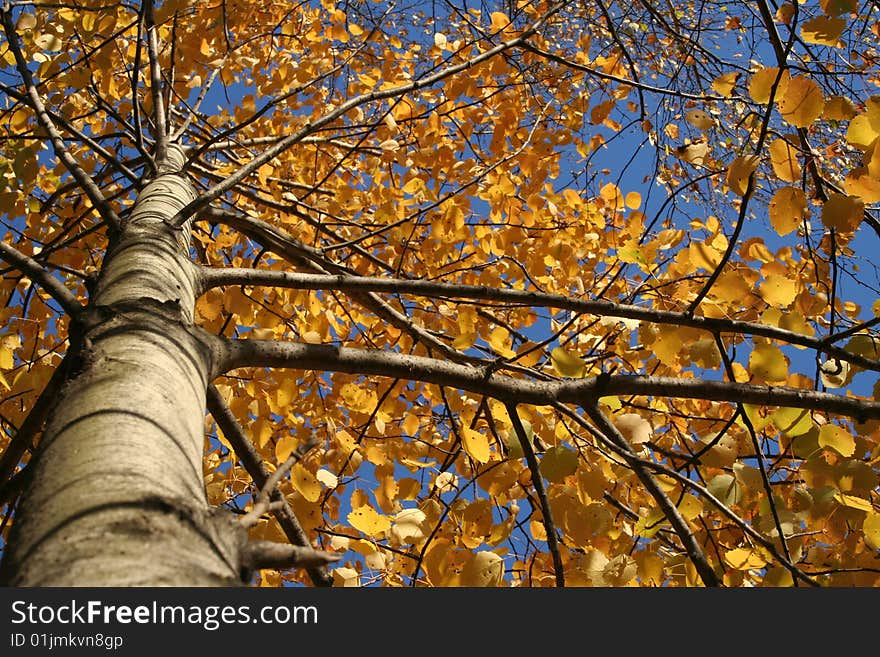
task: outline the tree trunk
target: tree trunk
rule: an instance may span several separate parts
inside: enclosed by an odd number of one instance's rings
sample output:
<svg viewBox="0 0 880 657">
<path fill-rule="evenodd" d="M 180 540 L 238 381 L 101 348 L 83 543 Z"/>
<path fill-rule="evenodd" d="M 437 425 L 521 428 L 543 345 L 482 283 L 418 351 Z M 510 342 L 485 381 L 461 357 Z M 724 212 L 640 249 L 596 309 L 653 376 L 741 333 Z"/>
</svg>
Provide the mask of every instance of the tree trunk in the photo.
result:
<svg viewBox="0 0 880 657">
<path fill-rule="evenodd" d="M 196 194 L 181 171 L 184 161 L 183 151 L 173 146 L 156 179 L 146 185 L 103 267 L 92 302 L 72 335 L 68 382 L 61 390 L 28 473 L 28 482 L 18 508 L 0 573 L 0 581 L 13 586 L 66 586 L 228 585 L 241 583 L 245 531 L 226 514 L 209 508 L 204 491 L 203 468 L 205 393 L 217 359 L 217 340 L 193 325 L 193 312 L 199 284 L 196 270 L 189 258 L 189 225 L 177 231 L 166 222 Z"/>
</svg>

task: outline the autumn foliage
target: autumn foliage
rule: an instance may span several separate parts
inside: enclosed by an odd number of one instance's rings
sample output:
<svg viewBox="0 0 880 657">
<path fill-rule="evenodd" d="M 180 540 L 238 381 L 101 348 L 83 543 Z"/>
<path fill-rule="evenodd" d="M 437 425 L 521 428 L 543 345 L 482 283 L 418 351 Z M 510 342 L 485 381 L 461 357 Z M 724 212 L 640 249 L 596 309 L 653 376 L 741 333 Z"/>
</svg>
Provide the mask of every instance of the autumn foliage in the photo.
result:
<svg viewBox="0 0 880 657">
<path fill-rule="evenodd" d="M 340 556 L 322 581 L 320 568 L 259 568 L 252 579 L 263 587 L 295 582 L 394 586 L 872 586 L 880 584 L 880 400 L 876 250 L 880 234 L 880 9 L 871 2 L 681 2 L 303 2 L 175 0 L 142 4 L 79 0 L 69 3 L 7 2 L 0 54 L 0 204 L 4 232 L 0 322 L 0 484 L 7 541 L 47 411 L 38 401 L 76 339 L 70 314 L 89 302 L 120 231 L 164 150 L 179 143 L 188 159 L 184 171 L 200 195 L 169 222 L 193 221 L 190 254 L 202 277 L 193 323 L 230 345 L 208 395 L 203 468 L 207 502 L 248 517 L 270 473 L 285 464 L 275 501 L 250 527 L 251 538 L 310 545 Z"/>
</svg>

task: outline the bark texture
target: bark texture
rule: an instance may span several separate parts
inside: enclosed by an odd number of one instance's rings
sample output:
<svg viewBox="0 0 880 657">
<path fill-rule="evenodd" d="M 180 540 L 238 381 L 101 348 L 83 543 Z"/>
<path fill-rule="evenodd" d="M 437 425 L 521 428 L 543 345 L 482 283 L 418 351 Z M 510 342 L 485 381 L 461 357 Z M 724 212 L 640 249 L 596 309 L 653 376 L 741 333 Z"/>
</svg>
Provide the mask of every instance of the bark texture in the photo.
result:
<svg viewBox="0 0 880 657">
<path fill-rule="evenodd" d="M 19 586 L 58 586 L 225 585 L 241 583 L 245 531 L 226 514 L 210 509 L 204 494 L 203 467 L 205 393 L 218 357 L 214 338 L 192 325 L 199 276 L 188 255 L 189 227 L 173 228 L 167 221 L 196 196 L 191 184 L 180 174 L 185 160 L 181 149 L 172 146 L 158 176 L 147 184 L 103 267 L 94 297 L 70 341 L 74 357 L 69 382 L 62 388 L 29 471 L 29 481 L 21 499 L 0 575 L 4 584 Z"/>
</svg>

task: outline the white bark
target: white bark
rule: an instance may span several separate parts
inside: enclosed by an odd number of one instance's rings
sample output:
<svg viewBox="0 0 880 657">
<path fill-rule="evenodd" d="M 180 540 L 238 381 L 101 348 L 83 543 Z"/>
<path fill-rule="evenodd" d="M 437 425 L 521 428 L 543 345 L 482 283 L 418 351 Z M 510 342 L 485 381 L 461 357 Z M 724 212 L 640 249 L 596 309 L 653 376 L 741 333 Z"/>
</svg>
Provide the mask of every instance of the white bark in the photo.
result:
<svg viewBox="0 0 880 657">
<path fill-rule="evenodd" d="M 241 557 L 246 539 L 244 531 L 226 515 L 209 509 L 203 488 L 203 465 L 205 392 L 214 367 L 215 352 L 211 337 L 192 325 L 198 274 L 188 256 L 188 226 L 178 230 L 165 223 L 196 196 L 186 177 L 175 175 L 183 166 L 183 152 L 173 147 L 158 177 L 144 188 L 139 200 L 101 274 L 95 297 L 84 315 L 76 373 L 63 388 L 30 468 L 28 485 L 18 507 L 13 530 L 3 560 L 2 581 L 17 586 L 51 586 L 211 585 L 240 583 Z M 72 349 L 77 349 L 77 336 L 72 336 Z"/>
</svg>

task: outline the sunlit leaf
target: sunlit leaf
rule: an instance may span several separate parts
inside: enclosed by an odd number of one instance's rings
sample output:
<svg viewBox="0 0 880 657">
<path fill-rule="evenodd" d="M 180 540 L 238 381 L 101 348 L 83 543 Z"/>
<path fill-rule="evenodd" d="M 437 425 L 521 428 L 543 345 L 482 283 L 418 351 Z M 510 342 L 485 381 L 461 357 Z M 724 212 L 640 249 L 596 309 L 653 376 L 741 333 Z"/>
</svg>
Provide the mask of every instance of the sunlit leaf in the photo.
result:
<svg viewBox="0 0 880 657">
<path fill-rule="evenodd" d="M 865 544 L 873 550 L 880 550 L 880 513 L 872 510 L 867 515 L 864 521 L 862 529 L 864 537 Z"/>
<path fill-rule="evenodd" d="M 853 455 L 855 451 L 855 444 L 853 436 L 845 429 L 837 425 L 828 423 L 822 426 L 819 430 L 818 442 L 821 447 L 829 448 L 842 456 L 849 457 Z"/>
<path fill-rule="evenodd" d="M 711 116 L 703 110 L 696 109 L 688 111 L 685 115 L 686 120 L 697 128 L 704 131 L 708 131 L 714 126 L 714 122 Z"/>
<path fill-rule="evenodd" d="M 780 349 L 773 345 L 763 343 L 756 345 L 749 358 L 749 371 L 755 376 L 769 382 L 775 382 L 784 381 L 788 375 L 788 364 L 787 360 Z"/>
<path fill-rule="evenodd" d="M 490 448 L 488 439 L 486 435 L 480 432 L 463 426 L 460 431 L 462 440 L 462 445 L 466 453 L 472 458 L 480 463 L 484 463 L 488 461 L 490 457 Z"/>
<path fill-rule="evenodd" d="M 768 67 L 755 72 L 751 77 L 749 84 L 749 94 L 754 101 L 758 103 L 765 104 L 770 101 L 773 85 L 780 76 L 780 81 L 777 88 L 777 93 L 779 88 L 787 84 L 790 79 L 789 71 L 783 71 L 781 78 L 777 67 Z"/>
<path fill-rule="evenodd" d="M 405 509 L 397 513 L 392 521 L 391 536 L 396 543 L 401 545 L 419 542 L 426 535 L 422 526 L 427 516 L 423 511 L 417 508 Z"/>
<path fill-rule="evenodd" d="M 801 179 L 802 171 L 798 159 L 798 151 L 785 139 L 776 139 L 770 142 L 769 149 L 772 167 L 778 178 L 786 182 L 795 182 Z"/>
<path fill-rule="evenodd" d="M 376 538 L 380 538 L 391 528 L 392 524 L 391 520 L 386 516 L 379 514 L 371 505 L 363 505 L 353 509 L 347 516 L 347 520 L 351 526 L 369 536 Z"/>
<path fill-rule="evenodd" d="M 773 227 L 780 236 L 784 236 L 797 229 L 808 215 L 806 194 L 800 189 L 793 187 L 783 187 L 775 192 L 771 199 L 768 207 L 770 222 Z"/>
<path fill-rule="evenodd" d="M 478 551 L 467 562 L 462 569 L 460 577 L 460 585 L 471 587 L 492 587 L 501 585 L 504 572 L 504 564 L 502 558 L 496 553 L 489 551 Z"/>
<path fill-rule="evenodd" d="M 677 147 L 675 151 L 676 155 L 684 161 L 697 166 L 703 165 L 706 157 L 709 151 L 708 143 L 704 140 L 695 140 L 694 142 Z"/>
<path fill-rule="evenodd" d="M 737 570 L 749 570 L 762 568 L 767 562 L 760 553 L 753 548 L 735 548 L 724 553 L 724 561 L 728 566 Z"/>
<path fill-rule="evenodd" d="M 714 79 L 710 87 L 719 94 L 726 97 L 732 95 L 736 84 L 739 78 L 740 74 L 739 72 L 733 72 L 731 73 L 723 74 Z"/>
<path fill-rule="evenodd" d="M 816 82 L 805 76 L 797 76 L 790 79 L 780 91 L 777 101 L 777 106 L 784 119 L 791 125 L 802 128 L 810 125 L 821 115 L 824 108 L 824 95 Z"/>
<path fill-rule="evenodd" d="M 627 440 L 630 445 L 637 446 L 650 441 L 653 435 L 653 431 L 649 422 L 640 415 L 635 413 L 626 413 L 613 417 L 613 424 Z"/>
<path fill-rule="evenodd" d="M 583 378 L 586 374 L 586 363 L 582 359 L 561 347 L 556 347 L 551 352 L 551 361 L 554 369 L 559 376 L 570 378 Z"/>
<path fill-rule="evenodd" d="M 293 467 L 290 474 L 291 482 L 295 490 L 302 494 L 304 498 L 311 502 L 317 502 L 320 498 L 322 491 L 322 487 L 316 476 L 309 471 L 301 464 L 297 463 Z"/>
<path fill-rule="evenodd" d="M 760 160 L 757 156 L 740 156 L 733 161 L 728 167 L 725 180 L 727 184 L 734 193 L 740 196 L 746 195 L 749 179 L 756 170 Z"/>
<path fill-rule="evenodd" d="M 850 495 L 838 492 L 834 496 L 834 500 L 843 506 L 861 511 L 869 512 L 873 510 L 873 504 L 868 500 L 854 495 Z"/>
<path fill-rule="evenodd" d="M 837 193 L 832 193 L 822 207 L 822 223 L 828 228 L 843 232 L 852 232 L 858 227 L 862 220 L 864 209 L 862 199 Z"/>
<path fill-rule="evenodd" d="M 846 20 L 841 18 L 836 18 L 821 16 L 804 22 L 801 26 L 801 35 L 805 42 L 810 43 L 829 46 L 836 46 L 841 35 L 846 27 Z"/>
<path fill-rule="evenodd" d="M 787 435 L 792 437 L 802 435 L 811 429 L 815 424 L 812 419 L 810 411 L 806 409 L 782 407 L 773 412 L 771 417 L 774 425 L 781 431 Z"/>
</svg>

